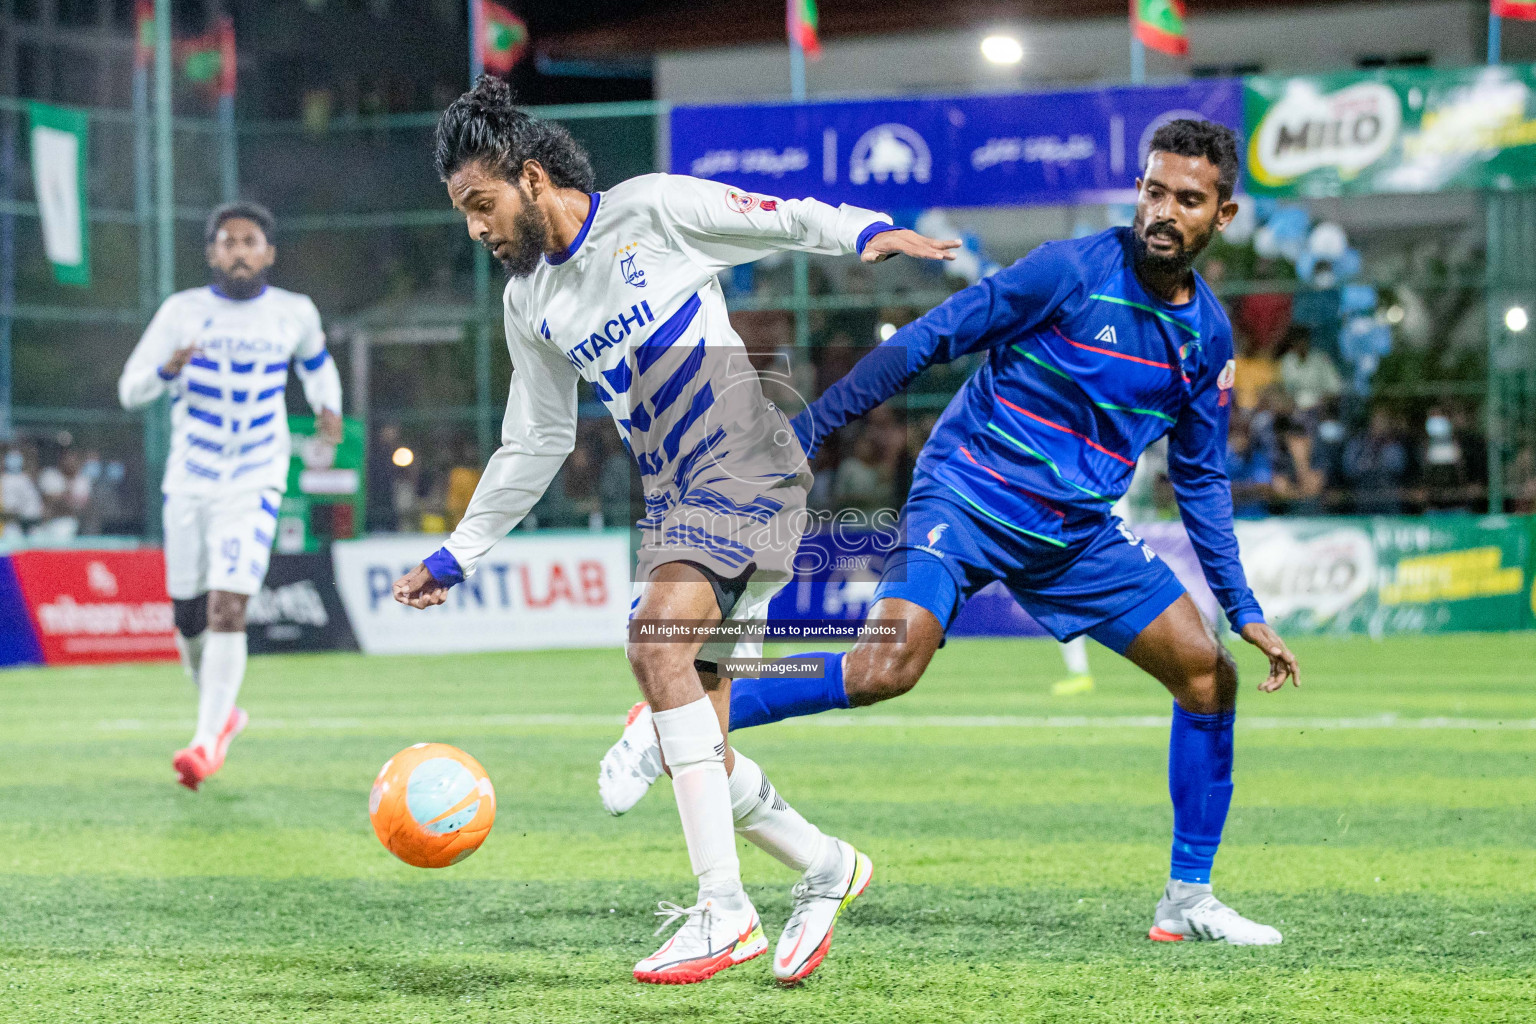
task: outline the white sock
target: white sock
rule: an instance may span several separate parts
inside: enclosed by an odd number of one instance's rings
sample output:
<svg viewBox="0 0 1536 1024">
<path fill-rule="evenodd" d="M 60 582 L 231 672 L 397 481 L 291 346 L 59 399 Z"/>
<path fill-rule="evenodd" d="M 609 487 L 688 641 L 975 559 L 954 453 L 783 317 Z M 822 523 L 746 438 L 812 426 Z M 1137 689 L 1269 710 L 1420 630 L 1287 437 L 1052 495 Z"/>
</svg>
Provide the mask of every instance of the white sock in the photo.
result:
<svg viewBox="0 0 1536 1024">
<path fill-rule="evenodd" d="M 729 785 L 724 765 L 725 743 L 714 708 L 706 696 L 676 709 L 652 713 L 663 754 L 672 774 L 673 786 L 692 869 L 699 880 L 699 901 L 712 897 L 730 902 L 744 897 L 733 829 Z"/>
<path fill-rule="evenodd" d="M 1069 675 L 1090 675 L 1086 636 L 1080 636 L 1072 640 L 1060 644 L 1060 650 Z"/>
<path fill-rule="evenodd" d="M 215 751 L 218 739 L 234 707 L 247 665 L 247 640 L 245 632 L 210 632 L 204 633 L 204 646 L 198 675 L 200 694 L 197 730 L 193 740 L 193 746 L 202 746 L 210 755 Z"/>
<path fill-rule="evenodd" d="M 182 666 L 184 671 L 195 687 L 198 686 L 198 677 L 205 640 L 208 634 L 206 630 L 193 637 L 187 637 L 178 631 L 174 635 Z"/>
<path fill-rule="evenodd" d="M 841 868 L 840 850 L 836 841 L 823 833 L 784 801 L 756 763 L 735 749 L 733 768 L 730 775 L 730 793 L 736 832 L 793 870 L 820 875 Z"/>
</svg>

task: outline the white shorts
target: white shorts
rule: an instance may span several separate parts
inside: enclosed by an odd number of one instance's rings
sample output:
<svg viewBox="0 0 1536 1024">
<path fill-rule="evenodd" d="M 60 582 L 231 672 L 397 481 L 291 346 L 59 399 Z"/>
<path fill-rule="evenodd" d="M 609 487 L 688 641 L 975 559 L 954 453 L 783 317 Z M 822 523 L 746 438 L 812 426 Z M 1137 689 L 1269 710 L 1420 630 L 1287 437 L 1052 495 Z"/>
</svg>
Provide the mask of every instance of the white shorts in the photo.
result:
<svg viewBox="0 0 1536 1024">
<path fill-rule="evenodd" d="M 257 594 L 266 574 L 274 537 L 281 494 L 275 488 L 213 497 L 165 494 L 163 509 L 164 539 L 168 594 L 172 599 L 187 600 L 213 590 L 249 595 Z"/>
<path fill-rule="evenodd" d="M 762 621 L 767 620 L 770 601 L 787 582 L 777 574 L 754 573 L 731 610 L 724 618 L 724 623 Z M 697 661 L 718 663 L 726 659 L 757 659 L 762 657 L 763 643 L 760 634 L 749 637 L 706 641 L 695 657 Z M 632 586 L 630 618 L 633 619 L 648 584 L 644 581 L 635 581 Z"/>
</svg>

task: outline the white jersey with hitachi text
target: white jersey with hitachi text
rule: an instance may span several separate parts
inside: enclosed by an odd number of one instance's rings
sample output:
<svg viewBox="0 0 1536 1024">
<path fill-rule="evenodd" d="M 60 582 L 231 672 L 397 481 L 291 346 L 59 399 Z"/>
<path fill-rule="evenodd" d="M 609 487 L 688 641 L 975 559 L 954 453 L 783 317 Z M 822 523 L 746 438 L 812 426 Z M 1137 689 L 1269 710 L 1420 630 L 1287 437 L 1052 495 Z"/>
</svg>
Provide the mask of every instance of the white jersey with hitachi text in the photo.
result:
<svg viewBox="0 0 1536 1024">
<path fill-rule="evenodd" d="M 505 333 L 514 369 L 501 441 L 459 526 L 445 546 L 465 573 L 534 506 L 575 444 L 579 379 L 585 379 L 610 414 L 642 473 L 648 522 L 658 524 L 686 493 L 732 512 L 756 513 L 749 492 L 806 472 L 804 458 L 783 414 L 765 398 L 742 341 L 730 324 L 717 272 L 778 252 L 794 250 L 832 255 L 857 253 L 865 230 L 890 224 L 888 217 L 846 205 L 836 208 L 815 200 L 778 199 L 687 176 L 648 173 L 592 196 L 591 212 L 566 253 L 545 257 L 530 276 L 509 281 L 504 293 Z M 728 495 L 699 477 L 706 462 L 712 479 L 731 481 Z"/>
<path fill-rule="evenodd" d="M 309 297 L 270 286 L 252 300 L 233 300 L 206 286 L 173 294 L 163 303 L 131 355 L 119 381 L 119 398 L 125 408 L 139 408 L 167 393 L 171 394 L 171 447 L 162 486 L 166 494 L 212 497 L 241 491 L 286 490 L 291 445 L 284 398 L 290 362 L 298 372 L 308 403 L 317 415 L 324 409 L 341 413 L 341 379 L 327 351 L 318 311 Z M 177 375 L 166 377 L 162 369 L 177 351 L 191 346 L 196 353 Z"/>
</svg>

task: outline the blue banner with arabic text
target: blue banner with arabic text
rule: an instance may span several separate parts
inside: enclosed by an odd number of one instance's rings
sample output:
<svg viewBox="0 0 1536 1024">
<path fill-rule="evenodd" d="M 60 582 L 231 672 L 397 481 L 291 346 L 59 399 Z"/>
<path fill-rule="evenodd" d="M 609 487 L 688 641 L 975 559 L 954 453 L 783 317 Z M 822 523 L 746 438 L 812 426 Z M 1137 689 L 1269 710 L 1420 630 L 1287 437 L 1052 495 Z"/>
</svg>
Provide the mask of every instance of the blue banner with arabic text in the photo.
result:
<svg viewBox="0 0 1536 1024">
<path fill-rule="evenodd" d="M 1164 122 L 1181 117 L 1209 118 L 1242 132 L 1242 82 L 1237 79 L 1209 79 L 1168 86 L 1111 88 L 1057 93 L 912 99 L 878 99 L 804 104 L 678 107 L 671 113 L 670 171 L 724 182 L 751 191 L 786 197 L 809 197 L 881 210 L 1008 205 L 1048 205 L 1103 201 L 1132 188 L 1152 134 Z"/>
</svg>

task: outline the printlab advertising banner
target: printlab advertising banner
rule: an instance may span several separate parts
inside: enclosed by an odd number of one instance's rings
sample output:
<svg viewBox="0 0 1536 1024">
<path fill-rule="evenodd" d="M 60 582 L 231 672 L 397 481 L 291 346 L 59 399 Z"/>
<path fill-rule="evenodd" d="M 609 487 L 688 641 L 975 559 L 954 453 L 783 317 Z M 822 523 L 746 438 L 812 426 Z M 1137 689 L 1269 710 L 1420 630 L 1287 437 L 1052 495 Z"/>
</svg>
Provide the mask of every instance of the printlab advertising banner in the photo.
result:
<svg viewBox="0 0 1536 1024">
<path fill-rule="evenodd" d="M 1086 202 L 1132 188 L 1152 134 L 1161 123 L 1184 116 L 1215 120 L 1242 131 L 1242 85 L 1238 79 L 1208 79 L 1174 85 L 1036 94 L 920 99 L 889 99 L 785 105 L 674 107 L 670 124 L 670 170 L 777 196 L 814 198 L 883 210 Z"/>
<path fill-rule="evenodd" d="M 1291 78 L 1252 77 L 1244 80 L 1245 119 L 1249 141 L 1245 166 L 1248 189 L 1258 195 L 1317 196 L 1434 192 L 1443 190 L 1528 188 L 1536 183 L 1536 65 L 1503 65 L 1458 69 L 1410 69 Z"/>
<path fill-rule="evenodd" d="M 444 605 L 419 611 L 394 602 L 391 584 L 441 544 L 441 536 L 397 536 L 337 542 L 332 548 L 337 586 L 358 643 L 365 653 L 428 653 L 574 647 L 609 647 L 624 644 L 630 594 L 628 533 L 613 531 L 602 533 L 516 533 L 501 541 L 482 559 L 474 576 L 452 589 Z"/>
</svg>

